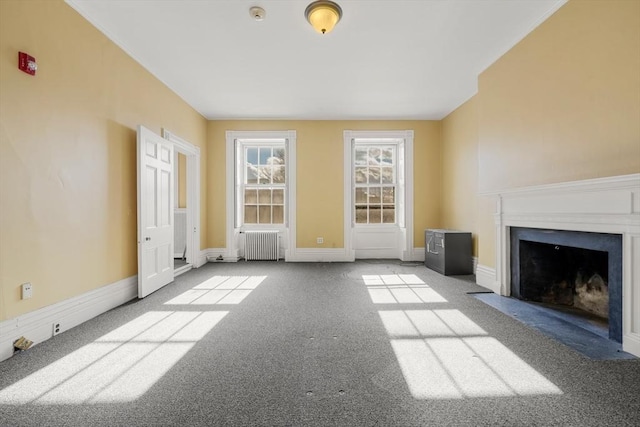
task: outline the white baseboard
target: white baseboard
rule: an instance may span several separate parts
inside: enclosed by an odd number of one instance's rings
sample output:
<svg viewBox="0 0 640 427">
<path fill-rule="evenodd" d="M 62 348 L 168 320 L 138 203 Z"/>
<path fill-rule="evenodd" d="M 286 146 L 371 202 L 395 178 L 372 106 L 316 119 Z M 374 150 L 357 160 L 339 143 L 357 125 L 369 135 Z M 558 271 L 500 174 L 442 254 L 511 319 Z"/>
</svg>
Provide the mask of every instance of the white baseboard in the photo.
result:
<svg viewBox="0 0 640 427">
<path fill-rule="evenodd" d="M 201 250 L 196 260 L 196 268 L 200 267 L 208 262 L 208 253 L 209 249 L 204 249 L 206 250 Z"/>
<path fill-rule="evenodd" d="M 304 248 L 293 251 L 285 250 L 285 262 L 350 262 L 355 260 L 347 256 L 346 251 L 342 248 L 335 249 L 333 248 Z M 200 258 L 208 262 L 237 262 L 239 257 L 229 257 L 226 248 L 209 248 L 201 252 Z M 217 258 L 222 257 L 221 260 Z"/>
<path fill-rule="evenodd" d="M 19 337 L 23 336 L 37 344 L 47 340 L 53 336 L 53 323 L 59 323 L 61 332 L 68 330 L 107 311 L 119 306 L 137 297 L 138 293 L 137 284 L 137 276 L 132 276 L 116 282 L 57 303 L 2 322 L 0 322 L 0 361 L 10 358 L 13 354 L 13 344 Z"/>
<path fill-rule="evenodd" d="M 295 251 L 287 251 L 286 262 L 352 262 L 355 260 L 347 255 L 347 251 L 343 248 L 296 248 Z"/>
<path fill-rule="evenodd" d="M 425 248 L 423 247 L 414 247 L 411 259 L 411 261 L 415 261 L 424 262 L 425 260 Z"/>
<path fill-rule="evenodd" d="M 204 260 L 203 264 L 207 262 L 237 262 L 239 257 L 229 257 L 225 248 L 209 248 L 201 251 L 201 256 Z M 217 258 L 222 257 L 222 260 Z"/>
<path fill-rule="evenodd" d="M 355 251 L 349 256 L 344 248 L 297 248 L 293 251 L 286 250 L 285 260 L 288 262 L 353 262 L 355 259 Z M 200 257 L 201 263 L 197 266 L 200 266 L 207 262 L 238 262 L 238 257 L 228 258 L 226 248 L 210 248 L 201 251 Z M 415 247 L 411 253 L 411 257 L 408 261 L 424 262 L 425 257 L 424 248 L 420 247 Z M 477 258 L 473 256 L 473 266 L 475 271 L 477 263 Z M 222 259 L 218 259 L 221 255 Z"/>
<path fill-rule="evenodd" d="M 637 356 L 640 355 L 640 339 L 638 338 L 638 334 L 632 333 L 623 334 L 623 345 L 622 347 L 623 351 L 633 354 Z"/>
<path fill-rule="evenodd" d="M 191 265 L 185 265 L 174 270 L 174 278 L 179 276 L 191 270 L 194 267 Z"/>
<path fill-rule="evenodd" d="M 496 274 L 495 269 L 482 265 L 478 264 L 475 271 L 476 273 L 476 282 L 477 284 L 490 290 L 497 294 L 500 294 L 500 285 L 496 278 Z"/>
</svg>

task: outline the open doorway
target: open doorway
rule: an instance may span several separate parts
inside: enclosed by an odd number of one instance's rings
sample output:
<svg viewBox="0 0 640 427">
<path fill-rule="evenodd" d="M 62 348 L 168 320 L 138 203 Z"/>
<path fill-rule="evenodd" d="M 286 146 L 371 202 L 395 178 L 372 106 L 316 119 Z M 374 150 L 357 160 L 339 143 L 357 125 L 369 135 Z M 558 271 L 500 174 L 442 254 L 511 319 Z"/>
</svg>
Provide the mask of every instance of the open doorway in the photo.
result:
<svg viewBox="0 0 640 427">
<path fill-rule="evenodd" d="M 174 270 L 180 270 L 189 264 L 186 259 L 187 245 L 186 239 L 187 231 L 187 226 L 186 222 L 187 216 L 187 196 L 186 198 L 187 178 L 186 155 L 176 150 L 174 153 L 174 186 L 175 190 L 174 201 L 174 252 L 173 256 L 174 262 Z"/>
<path fill-rule="evenodd" d="M 199 228 L 200 220 L 199 198 L 200 192 L 199 188 L 200 176 L 200 152 L 199 148 L 178 137 L 165 129 L 163 129 L 162 137 L 174 143 L 174 187 L 175 191 L 174 206 L 174 252 L 173 256 L 174 266 L 174 276 L 177 276 L 201 265 L 199 256 L 200 250 Z"/>
</svg>

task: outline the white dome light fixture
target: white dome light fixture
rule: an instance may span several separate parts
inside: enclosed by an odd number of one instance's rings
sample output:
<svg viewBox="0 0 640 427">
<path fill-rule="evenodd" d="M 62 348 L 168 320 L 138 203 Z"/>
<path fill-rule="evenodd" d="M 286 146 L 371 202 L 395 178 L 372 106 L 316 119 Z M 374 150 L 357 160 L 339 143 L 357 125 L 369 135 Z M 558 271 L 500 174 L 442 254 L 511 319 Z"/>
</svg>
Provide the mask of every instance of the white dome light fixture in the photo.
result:
<svg viewBox="0 0 640 427">
<path fill-rule="evenodd" d="M 323 0 L 317 0 L 308 5 L 305 11 L 305 17 L 314 29 L 321 34 L 325 34 L 331 31 L 340 20 L 342 16 L 342 10 L 340 6 L 333 1 Z"/>
</svg>

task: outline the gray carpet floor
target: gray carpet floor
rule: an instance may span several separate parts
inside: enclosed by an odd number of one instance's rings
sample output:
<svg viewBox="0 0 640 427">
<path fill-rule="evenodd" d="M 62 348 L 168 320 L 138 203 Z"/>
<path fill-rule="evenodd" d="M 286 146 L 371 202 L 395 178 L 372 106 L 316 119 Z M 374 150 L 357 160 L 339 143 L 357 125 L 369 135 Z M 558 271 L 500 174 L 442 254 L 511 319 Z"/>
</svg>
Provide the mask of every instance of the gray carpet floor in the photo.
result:
<svg viewBox="0 0 640 427">
<path fill-rule="evenodd" d="M 268 262 L 212 263 L 177 277 L 175 282 L 144 299 L 130 302 L 0 363 L 0 426 L 122 426 L 129 425 L 248 426 L 640 426 L 640 360 L 592 360 L 500 312 L 466 293 L 482 291 L 470 277 L 444 277 L 420 265 L 388 261 L 360 261 L 353 263 L 296 263 Z"/>
</svg>

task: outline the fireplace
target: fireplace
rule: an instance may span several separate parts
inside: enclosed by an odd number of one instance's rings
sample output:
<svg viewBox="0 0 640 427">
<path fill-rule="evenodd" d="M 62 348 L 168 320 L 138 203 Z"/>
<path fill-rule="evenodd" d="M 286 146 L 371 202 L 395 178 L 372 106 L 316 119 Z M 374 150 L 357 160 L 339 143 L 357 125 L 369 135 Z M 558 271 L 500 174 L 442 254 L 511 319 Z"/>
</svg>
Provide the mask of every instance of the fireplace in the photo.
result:
<svg viewBox="0 0 640 427">
<path fill-rule="evenodd" d="M 622 350 L 640 357 L 640 173 L 486 192 L 481 195 L 495 199 L 495 270 L 489 265 L 478 264 L 476 271 L 477 283 L 501 295 L 531 298 L 526 277 L 525 290 L 521 286 L 521 267 L 512 265 L 512 258 L 520 259 L 521 255 L 532 257 L 528 262 L 534 271 L 546 255 L 565 257 L 564 263 L 581 264 L 571 273 L 551 266 L 552 276 L 568 276 L 564 284 L 560 281 L 546 290 L 546 294 L 536 297 L 546 301 L 558 299 L 571 304 L 568 296 L 588 289 L 599 288 L 601 297 L 606 286 L 608 307 L 604 310 L 608 316 L 610 338 L 622 342 Z M 587 243 L 596 235 L 615 241 L 610 248 L 603 243 Z M 571 248 L 581 249 L 576 254 Z M 511 281 L 519 282 L 513 287 Z M 579 275 L 579 284 L 574 283 Z"/>
<path fill-rule="evenodd" d="M 538 229 L 532 228 L 510 227 L 511 265 L 511 295 L 519 299 L 543 303 L 576 313 L 583 313 L 584 318 L 595 317 L 608 324 L 609 338 L 622 343 L 622 235 L 601 233 Z"/>
</svg>

